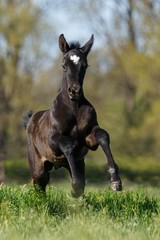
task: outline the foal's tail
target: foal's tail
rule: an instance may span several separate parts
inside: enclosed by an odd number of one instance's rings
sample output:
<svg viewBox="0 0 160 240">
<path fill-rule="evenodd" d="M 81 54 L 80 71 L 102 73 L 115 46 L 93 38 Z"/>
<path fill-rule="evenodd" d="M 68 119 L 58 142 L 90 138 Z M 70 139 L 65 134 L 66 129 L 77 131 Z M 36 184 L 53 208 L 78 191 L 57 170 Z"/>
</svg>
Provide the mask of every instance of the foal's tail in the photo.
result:
<svg viewBox="0 0 160 240">
<path fill-rule="evenodd" d="M 33 114 L 34 113 L 30 110 L 24 114 L 23 117 L 22 124 L 23 122 L 23 127 L 26 129 L 29 121 L 30 119 Z"/>
</svg>

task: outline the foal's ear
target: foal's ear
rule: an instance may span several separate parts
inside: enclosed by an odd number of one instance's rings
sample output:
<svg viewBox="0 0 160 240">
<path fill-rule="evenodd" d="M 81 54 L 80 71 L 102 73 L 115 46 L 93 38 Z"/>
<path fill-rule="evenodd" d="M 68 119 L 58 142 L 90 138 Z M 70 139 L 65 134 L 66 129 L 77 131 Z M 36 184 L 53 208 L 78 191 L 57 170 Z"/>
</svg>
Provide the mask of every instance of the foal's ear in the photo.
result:
<svg viewBox="0 0 160 240">
<path fill-rule="evenodd" d="M 64 55 L 68 50 L 69 52 L 69 48 L 70 49 L 68 44 L 63 34 L 61 34 L 59 38 L 59 45 L 60 49 Z"/>
<path fill-rule="evenodd" d="M 94 36 L 93 33 L 90 39 L 81 49 L 86 55 L 87 56 L 91 49 L 94 41 Z"/>
</svg>

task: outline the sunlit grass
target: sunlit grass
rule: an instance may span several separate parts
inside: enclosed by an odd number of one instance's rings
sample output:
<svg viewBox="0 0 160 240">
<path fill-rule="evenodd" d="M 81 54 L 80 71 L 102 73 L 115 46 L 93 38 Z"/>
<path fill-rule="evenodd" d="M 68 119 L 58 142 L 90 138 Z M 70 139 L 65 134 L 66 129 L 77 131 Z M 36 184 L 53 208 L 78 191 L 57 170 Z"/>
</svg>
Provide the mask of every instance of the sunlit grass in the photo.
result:
<svg viewBox="0 0 160 240">
<path fill-rule="evenodd" d="M 86 192 L 84 198 L 76 199 L 71 198 L 69 188 L 65 190 L 58 188 L 48 187 L 46 195 L 35 192 L 34 188 L 29 185 L 23 186 L 5 186 L 0 188 L 0 232 L 1 240 L 5 240 L 9 239 L 16 240 L 22 239 L 40 240 L 59 239 L 70 240 L 77 238 L 81 240 L 95 239 L 158 239 L 160 235 L 159 227 L 160 221 L 159 210 L 160 202 L 160 198 L 152 193 L 139 189 L 130 190 L 116 193 L 110 190 L 89 188 Z"/>
<path fill-rule="evenodd" d="M 156 240 L 160 240 L 160 197 L 159 193 L 160 177 L 160 164 L 158 160 L 150 158 L 140 157 L 128 157 L 116 156 L 116 160 L 120 168 L 120 173 L 123 184 L 123 192 L 114 192 L 110 190 L 110 179 L 107 170 L 107 163 L 103 154 L 99 150 L 96 154 L 89 154 L 86 160 L 86 185 L 84 198 L 76 199 L 70 197 L 71 185 L 69 175 L 67 171 L 62 169 L 52 172 L 50 184 L 47 187 L 47 191 L 46 195 L 36 192 L 30 183 L 31 179 L 27 161 L 19 160 L 10 160 L 5 162 L 6 172 L 6 184 L 0 188 L 0 240 L 6 240 L 10 239 L 15 240 L 48 240 L 52 239 L 61 240 L 71 240 L 76 238 L 80 240 L 86 240 L 90 239 L 95 240 L 107 239 L 114 240 L 142 240 L 140 239 L 148 240 L 152 239 Z M 15 185 L 15 183 L 27 183 L 25 186 Z"/>
</svg>

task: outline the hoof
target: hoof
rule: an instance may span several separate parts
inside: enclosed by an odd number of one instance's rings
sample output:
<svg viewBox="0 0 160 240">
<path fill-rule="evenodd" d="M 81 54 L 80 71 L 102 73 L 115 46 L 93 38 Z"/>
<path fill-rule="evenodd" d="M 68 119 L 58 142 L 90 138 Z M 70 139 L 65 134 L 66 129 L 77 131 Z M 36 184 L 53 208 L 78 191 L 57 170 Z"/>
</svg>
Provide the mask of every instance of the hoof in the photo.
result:
<svg viewBox="0 0 160 240">
<path fill-rule="evenodd" d="M 119 181 L 115 181 L 111 183 L 111 186 L 112 190 L 117 191 L 122 191 L 122 183 Z"/>
<path fill-rule="evenodd" d="M 78 189 L 80 190 L 73 190 L 72 189 L 71 194 L 73 198 L 78 198 L 83 195 L 84 191 L 83 189 Z"/>
</svg>

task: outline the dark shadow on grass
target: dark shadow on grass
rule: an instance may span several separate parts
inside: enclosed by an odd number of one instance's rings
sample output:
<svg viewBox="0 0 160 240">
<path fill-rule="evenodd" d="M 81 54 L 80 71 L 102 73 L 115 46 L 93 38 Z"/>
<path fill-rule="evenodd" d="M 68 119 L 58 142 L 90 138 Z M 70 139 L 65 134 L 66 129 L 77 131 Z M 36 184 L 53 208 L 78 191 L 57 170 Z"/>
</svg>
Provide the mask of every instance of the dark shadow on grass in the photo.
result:
<svg viewBox="0 0 160 240">
<path fill-rule="evenodd" d="M 122 181 L 129 182 L 132 184 L 143 184 L 156 187 L 159 186 L 160 186 L 160 173 L 159 169 L 144 170 L 142 171 L 135 170 L 123 168 L 121 168 L 120 171 L 120 176 L 122 180 Z M 97 167 L 93 166 L 86 169 L 86 179 L 87 179 L 89 183 L 100 184 L 105 184 L 105 183 L 110 181 L 110 177 L 108 173 L 107 168 L 106 166 L 99 168 L 95 168 Z"/>
<path fill-rule="evenodd" d="M 135 170 L 128 168 L 122 168 L 122 166 L 120 170 L 120 174 L 122 181 L 123 182 L 127 182 L 135 184 L 143 184 L 151 186 L 156 186 L 154 187 L 160 186 L 160 173 L 159 169 L 155 167 L 154 169 L 148 170 Z M 23 161 L 21 163 L 17 161 L 13 161 L 15 162 L 8 164 L 7 163 L 5 168 L 6 172 L 6 181 L 10 183 L 23 184 L 25 184 L 31 181 L 31 176 L 29 170 L 28 164 L 24 164 Z M 107 170 L 107 166 L 86 165 L 86 182 L 89 184 L 105 184 L 110 182 L 110 177 Z M 51 174 L 51 181 L 49 182 L 54 183 L 64 181 L 64 180 L 69 181 L 70 176 L 67 170 L 63 168 L 57 170 L 53 170 Z"/>
<path fill-rule="evenodd" d="M 155 169 L 153 170 L 147 170 L 141 171 L 129 169 L 121 168 L 120 174 L 121 174 L 122 179 L 124 179 L 132 183 L 142 184 L 146 184 L 152 186 L 156 186 L 154 187 L 160 186 L 160 171 Z"/>
</svg>

